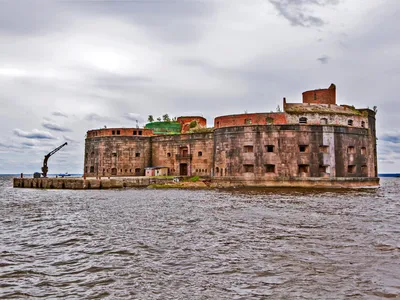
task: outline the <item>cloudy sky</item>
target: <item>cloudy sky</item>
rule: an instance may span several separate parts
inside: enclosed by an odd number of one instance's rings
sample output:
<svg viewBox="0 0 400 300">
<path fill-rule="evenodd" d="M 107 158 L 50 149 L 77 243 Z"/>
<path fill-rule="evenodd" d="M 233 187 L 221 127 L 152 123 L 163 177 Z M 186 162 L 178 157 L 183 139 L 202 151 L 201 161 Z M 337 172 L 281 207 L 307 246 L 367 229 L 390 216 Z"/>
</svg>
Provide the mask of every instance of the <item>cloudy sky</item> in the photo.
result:
<svg viewBox="0 0 400 300">
<path fill-rule="evenodd" d="M 156 117 L 168 112 L 170 116 L 189 114 L 202 114 L 211 126 L 214 116 L 233 113 L 274 111 L 285 96 L 289 102 L 301 102 L 301 93 L 306 90 L 327 87 L 332 83 L 337 84 L 338 104 L 350 104 L 359 107 L 378 107 L 377 119 L 380 172 L 400 172 L 400 102 L 399 98 L 400 64 L 400 0 L 68 0 L 0 0 L 0 173 L 34 172 L 40 170 L 44 154 L 66 141 L 70 144 L 49 160 L 50 172 L 82 172 L 85 134 L 87 130 L 107 126 L 135 127 L 137 119 L 142 126 L 150 113 Z"/>
</svg>

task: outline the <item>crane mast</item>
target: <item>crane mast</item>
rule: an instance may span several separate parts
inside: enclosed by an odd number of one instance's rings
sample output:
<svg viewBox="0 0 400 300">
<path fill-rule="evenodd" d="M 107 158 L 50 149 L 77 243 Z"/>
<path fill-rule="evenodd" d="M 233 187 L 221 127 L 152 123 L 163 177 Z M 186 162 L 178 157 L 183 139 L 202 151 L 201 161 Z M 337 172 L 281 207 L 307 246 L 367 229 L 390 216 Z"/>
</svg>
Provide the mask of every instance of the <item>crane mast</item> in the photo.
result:
<svg viewBox="0 0 400 300">
<path fill-rule="evenodd" d="M 47 177 L 48 169 L 47 163 L 49 158 L 57 152 L 62 148 L 68 144 L 66 141 L 65 143 L 56 148 L 50 152 L 46 155 L 44 157 L 43 165 L 42 169 L 42 173 L 43 177 Z"/>
</svg>

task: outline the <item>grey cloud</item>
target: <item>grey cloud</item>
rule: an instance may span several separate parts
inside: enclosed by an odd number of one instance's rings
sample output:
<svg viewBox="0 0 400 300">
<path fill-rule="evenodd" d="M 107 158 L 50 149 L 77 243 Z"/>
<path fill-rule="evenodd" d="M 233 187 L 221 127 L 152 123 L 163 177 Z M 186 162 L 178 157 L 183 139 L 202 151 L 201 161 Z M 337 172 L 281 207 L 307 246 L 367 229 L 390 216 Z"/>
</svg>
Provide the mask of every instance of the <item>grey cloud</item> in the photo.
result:
<svg viewBox="0 0 400 300">
<path fill-rule="evenodd" d="M 270 3 L 274 5 L 274 6 L 282 16 L 288 20 L 292 26 L 311 27 L 320 27 L 324 25 L 325 21 L 318 17 L 311 15 L 311 12 L 306 7 L 315 5 L 313 6 L 335 5 L 339 3 L 339 0 L 269 0 Z"/>
<path fill-rule="evenodd" d="M 61 126 L 55 123 L 48 121 L 43 121 L 42 124 L 42 126 L 50 130 L 62 132 L 71 132 L 72 130 L 68 128 L 64 127 Z"/>
<path fill-rule="evenodd" d="M 64 140 L 68 142 L 75 143 L 79 143 L 79 142 L 68 136 L 63 135 Z"/>
<path fill-rule="evenodd" d="M 318 61 L 322 64 L 327 64 L 329 62 L 330 58 L 330 57 L 325 55 L 323 56 L 322 56 L 318 58 L 317 57 L 317 61 Z"/>
<path fill-rule="evenodd" d="M 68 115 L 59 111 L 56 111 L 51 114 L 54 116 L 56 116 L 68 118 Z"/>
<path fill-rule="evenodd" d="M 13 130 L 13 132 L 15 136 L 31 139 L 47 139 L 49 140 L 56 139 L 51 133 L 44 131 L 42 131 L 35 129 L 31 132 L 27 132 L 19 129 L 18 128 Z"/>
<path fill-rule="evenodd" d="M 134 121 L 139 121 L 137 122 L 141 123 L 145 122 L 145 118 L 140 115 L 141 114 L 133 113 L 126 113 L 124 117 L 129 120 Z"/>
<path fill-rule="evenodd" d="M 105 116 L 101 116 L 95 113 L 91 113 L 85 116 L 85 120 L 90 121 L 94 121 L 107 122 L 114 121 L 110 118 Z"/>
<path fill-rule="evenodd" d="M 400 142 L 400 133 L 387 133 L 380 136 L 380 140 L 392 143 L 399 144 Z"/>
</svg>

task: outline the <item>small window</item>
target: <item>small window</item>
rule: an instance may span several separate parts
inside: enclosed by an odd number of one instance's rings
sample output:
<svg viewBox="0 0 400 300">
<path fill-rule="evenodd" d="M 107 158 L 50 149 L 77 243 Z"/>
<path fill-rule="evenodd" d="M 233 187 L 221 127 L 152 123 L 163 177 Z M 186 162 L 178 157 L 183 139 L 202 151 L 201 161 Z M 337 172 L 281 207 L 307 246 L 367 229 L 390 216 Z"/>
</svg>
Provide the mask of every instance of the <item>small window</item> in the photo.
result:
<svg viewBox="0 0 400 300">
<path fill-rule="evenodd" d="M 205 169 L 204 172 L 207 172 L 207 169 Z"/>
<path fill-rule="evenodd" d="M 254 173 L 254 165 L 246 164 L 247 165 L 243 165 L 244 169 L 244 172 L 247 173 Z"/>
<path fill-rule="evenodd" d="M 198 154 L 199 157 L 203 156 L 202 155 L 202 151 L 199 151 Z"/>
<path fill-rule="evenodd" d="M 348 126 L 353 126 L 353 120 L 348 120 Z"/>
<path fill-rule="evenodd" d="M 244 125 L 245 124 L 249 125 L 252 124 L 252 120 L 250 119 L 245 119 Z"/>
<path fill-rule="evenodd" d="M 320 123 L 322 124 L 320 125 L 327 125 L 328 123 L 328 119 L 326 118 L 322 118 Z"/>
<path fill-rule="evenodd" d="M 317 95 L 315 91 L 314 94 L 314 100 L 317 100 Z"/>
<path fill-rule="evenodd" d="M 125 173 L 129 172 L 127 171 L 129 170 L 125 169 Z"/>
<path fill-rule="evenodd" d="M 271 164 L 268 164 L 264 167 L 266 167 L 266 172 L 269 173 L 275 173 L 275 165 Z"/>
<path fill-rule="evenodd" d="M 140 137 L 142 135 L 142 131 L 140 129 L 139 133 Z"/>
<path fill-rule="evenodd" d="M 135 157 L 140 157 L 140 153 L 135 153 Z"/>
<path fill-rule="evenodd" d="M 94 173 L 94 166 L 91 166 L 90 169 L 90 173 Z"/>
<path fill-rule="evenodd" d="M 113 157 L 117 157 L 117 153 L 115 152 L 113 152 L 112 155 Z"/>
<path fill-rule="evenodd" d="M 216 168 L 216 174 L 220 173 L 219 172 L 219 168 L 217 166 Z"/>
<path fill-rule="evenodd" d="M 307 118 L 306 117 L 302 117 L 300 118 L 299 119 L 299 123 L 302 124 L 307 124 Z"/>
<path fill-rule="evenodd" d="M 171 157 L 171 153 L 167 153 L 167 157 Z"/>
<path fill-rule="evenodd" d="M 198 173 L 199 171 L 200 170 L 196 169 L 195 172 Z"/>
<path fill-rule="evenodd" d="M 133 135 L 137 135 L 137 131 L 133 131 Z"/>
<path fill-rule="evenodd" d="M 113 129 L 112 134 L 113 135 L 115 135 L 115 131 Z"/>
<path fill-rule="evenodd" d="M 140 175 L 141 169 L 140 168 L 136 168 L 135 171 L 135 175 L 138 175 L 136 176 Z"/>
<path fill-rule="evenodd" d="M 309 146 L 307 145 L 299 145 L 299 151 L 302 152 L 308 152 L 309 150 Z"/>
<path fill-rule="evenodd" d="M 361 172 L 363 177 L 367 177 L 368 175 L 368 169 L 367 165 L 362 165 L 361 168 Z"/>
<path fill-rule="evenodd" d="M 361 155 L 366 155 L 367 151 L 366 147 L 362 147 L 361 150 Z"/>
<path fill-rule="evenodd" d="M 349 154 L 353 154 L 356 153 L 355 147 L 353 146 L 349 146 L 347 151 Z"/>
<path fill-rule="evenodd" d="M 122 173 L 122 169 L 120 169 L 120 173 Z"/>
<path fill-rule="evenodd" d="M 117 135 L 120 135 L 120 130 L 117 130 Z"/>
<path fill-rule="evenodd" d="M 348 168 L 348 173 L 350 174 L 354 174 L 356 171 L 356 166 L 354 165 L 349 165 Z"/>
<path fill-rule="evenodd" d="M 216 123 L 216 127 L 219 128 L 220 126 L 220 122 L 218 120 Z"/>
<path fill-rule="evenodd" d="M 361 123 L 361 127 L 364 128 L 365 128 L 365 121 L 362 121 Z"/>
<path fill-rule="evenodd" d="M 267 152 L 274 152 L 274 145 L 267 145 L 266 148 Z"/>
<path fill-rule="evenodd" d="M 309 171 L 309 165 L 300 164 L 299 166 L 298 164 L 298 173 L 301 174 L 308 173 Z"/>
<path fill-rule="evenodd" d="M 329 151 L 329 146 L 323 145 L 322 144 L 319 148 L 321 153 L 328 153 Z"/>
<path fill-rule="evenodd" d="M 244 152 L 247 153 L 253 153 L 253 146 L 251 145 L 247 145 L 249 146 L 244 146 Z"/>
<path fill-rule="evenodd" d="M 327 174 L 327 166 L 324 165 L 320 165 L 319 168 L 320 176 L 323 176 Z"/>
<path fill-rule="evenodd" d="M 132 169 L 130 169 L 130 173 L 132 173 Z"/>
</svg>

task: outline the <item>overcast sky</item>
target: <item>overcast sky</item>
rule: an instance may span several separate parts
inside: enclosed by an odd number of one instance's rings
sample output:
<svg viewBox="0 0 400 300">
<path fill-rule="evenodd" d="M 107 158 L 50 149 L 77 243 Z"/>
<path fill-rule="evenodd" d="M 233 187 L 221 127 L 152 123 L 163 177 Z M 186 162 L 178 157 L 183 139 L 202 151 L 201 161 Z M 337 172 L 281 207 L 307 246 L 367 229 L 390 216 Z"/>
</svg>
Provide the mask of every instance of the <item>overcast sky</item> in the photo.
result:
<svg viewBox="0 0 400 300">
<path fill-rule="evenodd" d="M 0 173 L 39 172 L 44 154 L 66 141 L 70 144 L 49 160 L 50 173 L 59 172 L 82 173 L 86 130 L 107 126 L 136 127 L 136 119 L 142 126 L 150 113 L 156 117 L 166 113 L 172 116 L 191 114 L 202 114 L 212 126 L 214 116 L 234 113 L 271 111 L 281 104 L 283 96 L 290 102 L 301 102 L 301 93 L 306 90 L 327 87 L 332 83 L 336 83 L 338 103 L 354 105 L 358 108 L 378 106 L 377 125 L 378 130 L 379 172 L 400 172 L 400 102 L 399 98 L 400 64 L 400 0 L 100 0 L 47 1 L 43 0 L 0 0 Z"/>
</svg>

